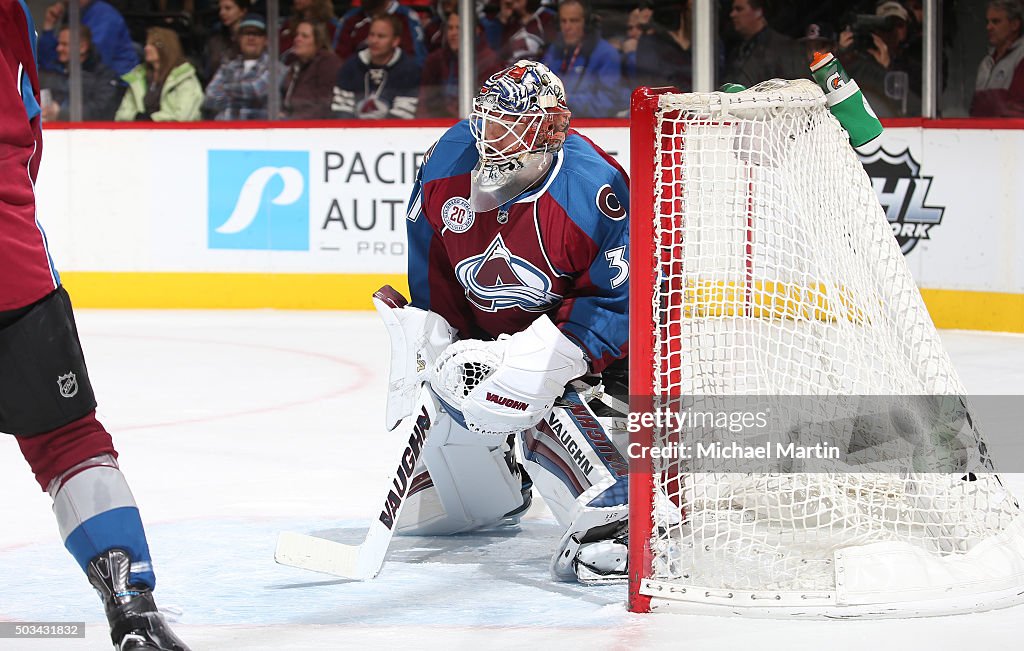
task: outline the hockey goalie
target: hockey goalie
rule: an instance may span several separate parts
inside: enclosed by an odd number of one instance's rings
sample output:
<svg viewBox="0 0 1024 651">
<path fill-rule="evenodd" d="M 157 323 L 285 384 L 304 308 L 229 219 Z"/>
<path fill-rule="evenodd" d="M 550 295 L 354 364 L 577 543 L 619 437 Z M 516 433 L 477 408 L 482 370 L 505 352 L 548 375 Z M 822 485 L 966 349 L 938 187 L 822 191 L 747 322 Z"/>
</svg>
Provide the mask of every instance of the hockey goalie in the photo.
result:
<svg viewBox="0 0 1024 651">
<path fill-rule="evenodd" d="M 564 531 L 552 557 L 551 570 L 554 579 L 601 583 L 626 577 L 627 463 L 595 412 L 612 414 L 598 373 L 613 375 L 627 351 L 628 181 L 625 172 L 593 142 L 569 129 L 570 116 L 561 81 L 542 64 L 521 61 L 489 78 L 475 99 L 472 117 L 450 128 L 427 153 L 410 200 L 408 218 L 410 303 L 389 287 L 374 297 L 391 335 L 392 363 L 388 404 L 388 427 L 415 411 L 418 394 L 426 385 L 440 405 L 414 472 L 396 532 L 411 535 L 447 535 L 496 526 L 513 526 L 530 505 L 533 491 L 539 492 Z"/>
</svg>

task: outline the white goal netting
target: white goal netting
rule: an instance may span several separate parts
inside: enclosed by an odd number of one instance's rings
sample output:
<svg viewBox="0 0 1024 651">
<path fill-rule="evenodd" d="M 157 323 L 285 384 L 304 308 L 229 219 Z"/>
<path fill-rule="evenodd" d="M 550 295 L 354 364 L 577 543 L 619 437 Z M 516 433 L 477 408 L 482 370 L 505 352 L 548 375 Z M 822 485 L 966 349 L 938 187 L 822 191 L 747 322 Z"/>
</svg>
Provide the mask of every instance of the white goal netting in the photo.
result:
<svg viewBox="0 0 1024 651">
<path fill-rule="evenodd" d="M 751 407 L 771 414 L 770 422 L 796 444 L 827 442 L 841 451 L 838 459 L 810 462 L 789 458 L 766 461 L 752 473 L 714 457 L 654 459 L 652 571 L 640 590 L 651 596 L 742 609 L 861 607 L 865 614 L 894 614 L 887 603 L 903 603 L 900 614 L 912 614 L 922 601 L 946 611 L 961 592 L 984 593 L 997 602 L 1024 586 L 1024 551 L 1018 505 L 995 473 L 962 397 L 965 392 L 941 343 L 868 179 L 840 124 L 828 113 L 821 90 L 811 81 L 771 81 L 740 93 L 662 95 L 656 114 L 653 224 L 657 266 L 649 291 L 653 308 L 654 405 L 659 411 L 715 413 L 738 409 L 735 396 L 757 396 Z M 693 444 L 710 435 L 746 446 L 772 445 L 764 431 L 748 427 L 726 432 L 669 425 L 653 431 L 654 447 Z M 971 608 L 992 607 L 973 597 Z"/>
</svg>

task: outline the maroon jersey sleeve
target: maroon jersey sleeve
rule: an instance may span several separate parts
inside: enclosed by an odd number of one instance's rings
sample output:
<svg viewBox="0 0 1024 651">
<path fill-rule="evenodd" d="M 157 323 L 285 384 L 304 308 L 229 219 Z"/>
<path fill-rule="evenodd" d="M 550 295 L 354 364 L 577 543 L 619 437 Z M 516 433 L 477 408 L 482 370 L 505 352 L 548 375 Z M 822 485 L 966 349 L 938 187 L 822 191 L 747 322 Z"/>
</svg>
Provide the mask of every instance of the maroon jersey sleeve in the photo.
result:
<svg viewBox="0 0 1024 651">
<path fill-rule="evenodd" d="M 36 206 L 34 190 L 42 148 L 41 122 L 39 104 L 39 85 L 36 73 L 35 44 L 35 31 L 28 9 L 22 0 L 0 0 L 0 180 L 0 269 L 0 311 L 18 308 L 38 300 L 57 287 L 60 282 L 50 260 L 43 231 L 36 219 Z"/>
</svg>

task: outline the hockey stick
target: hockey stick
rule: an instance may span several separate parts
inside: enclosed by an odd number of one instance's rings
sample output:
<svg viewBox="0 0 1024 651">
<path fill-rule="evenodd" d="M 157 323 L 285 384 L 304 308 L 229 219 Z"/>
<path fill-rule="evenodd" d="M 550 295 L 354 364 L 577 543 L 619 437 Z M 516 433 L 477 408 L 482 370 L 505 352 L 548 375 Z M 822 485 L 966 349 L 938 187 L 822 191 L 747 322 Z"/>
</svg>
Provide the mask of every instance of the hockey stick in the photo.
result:
<svg viewBox="0 0 1024 651">
<path fill-rule="evenodd" d="M 388 492 L 384 499 L 379 516 L 371 524 L 364 542 L 358 545 L 350 545 L 294 532 L 282 532 L 279 536 L 274 559 L 280 564 L 356 580 L 364 580 L 376 577 L 380 572 L 389 548 L 394 531 L 412 484 L 413 474 L 430 430 L 436 422 L 439 408 L 437 399 L 426 385 L 421 388 L 416 410 L 406 420 L 404 426 L 410 433 L 398 466 L 391 476 Z"/>
</svg>

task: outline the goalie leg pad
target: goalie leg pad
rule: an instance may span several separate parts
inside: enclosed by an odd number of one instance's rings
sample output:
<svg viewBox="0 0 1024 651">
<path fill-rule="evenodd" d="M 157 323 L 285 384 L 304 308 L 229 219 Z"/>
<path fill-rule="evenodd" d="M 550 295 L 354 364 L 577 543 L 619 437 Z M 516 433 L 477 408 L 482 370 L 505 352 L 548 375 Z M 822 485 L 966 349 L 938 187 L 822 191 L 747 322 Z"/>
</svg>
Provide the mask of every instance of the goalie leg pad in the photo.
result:
<svg viewBox="0 0 1024 651">
<path fill-rule="evenodd" d="M 539 492 L 559 523 L 566 529 L 552 558 L 550 569 L 553 577 L 559 580 L 576 580 L 577 555 L 582 545 L 620 534 L 628 516 L 628 463 L 597 418 L 575 390 L 568 389 L 560 402 L 537 426 L 526 431 L 520 437 L 521 457 Z"/>
<path fill-rule="evenodd" d="M 424 449 L 420 463 L 414 472 L 408 501 L 397 526 L 396 533 L 402 535 L 450 535 L 501 524 L 506 516 L 524 505 L 523 479 L 508 443 L 505 439 L 489 441 L 461 427 L 446 414 L 440 417 Z"/>
<path fill-rule="evenodd" d="M 521 433 L 521 456 L 540 493 L 562 527 L 569 526 L 584 507 L 601 508 L 622 506 L 627 503 L 628 489 L 628 463 L 591 410 L 573 389 L 569 389 L 555 408 L 536 426 Z"/>
</svg>

